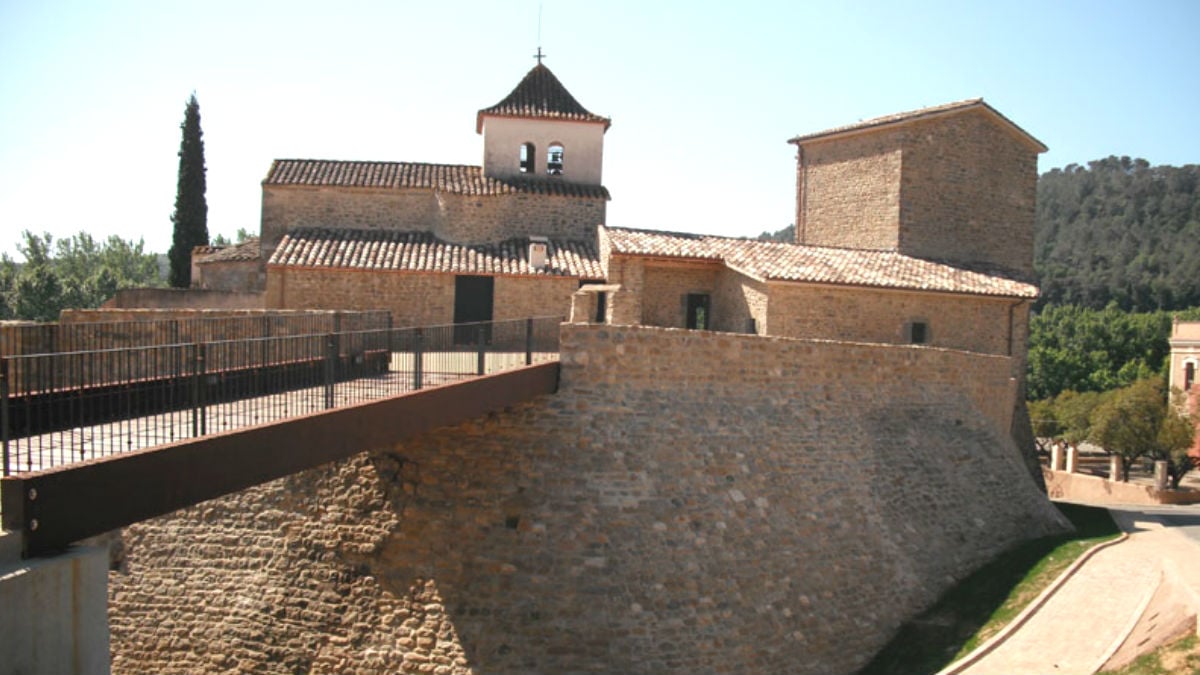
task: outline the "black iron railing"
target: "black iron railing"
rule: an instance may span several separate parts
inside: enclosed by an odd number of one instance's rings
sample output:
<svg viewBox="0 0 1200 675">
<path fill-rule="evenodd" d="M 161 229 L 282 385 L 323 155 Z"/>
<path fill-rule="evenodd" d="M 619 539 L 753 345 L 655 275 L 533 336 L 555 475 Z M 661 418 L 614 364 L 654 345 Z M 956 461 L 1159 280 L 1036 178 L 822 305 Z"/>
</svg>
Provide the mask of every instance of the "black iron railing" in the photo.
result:
<svg viewBox="0 0 1200 675">
<path fill-rule="evenodd" d="M 413 328 L 363 330 L 4 357 L 0 361 L 0 432 L 3 442 L 3 475 L 34 471 L 384 397 L 557 358 L 559 316 L 529 319 Z"/>
</svg>

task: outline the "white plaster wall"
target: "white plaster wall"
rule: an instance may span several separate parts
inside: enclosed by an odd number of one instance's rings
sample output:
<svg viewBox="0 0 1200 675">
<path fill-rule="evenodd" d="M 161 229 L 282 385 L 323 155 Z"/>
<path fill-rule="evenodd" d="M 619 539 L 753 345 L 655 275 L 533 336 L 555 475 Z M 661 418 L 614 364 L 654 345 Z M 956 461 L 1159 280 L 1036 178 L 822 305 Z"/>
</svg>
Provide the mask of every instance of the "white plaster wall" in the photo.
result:
<svg viewBox="0 0 1200 675">
<path fill-rule="evenodd" d="M 557 121 L 553 120 L 498 117 L 486 116 L 483 125 L 484 145 L 483 171 L 486 176 L 498 177 L 525 176 L 520 171 L 519 160 L 520 146 L 529 141 L 535 145 L 536 175 L 549 180 L 561 180 L 574 183 L 600 185 L 602 180 L 603 141 L 605 128 L 603 123 Z M 547 176 L 545 172 L 548 147 L 556 141 L 564 146 L 564 170 L 562 176 Z"/>
</svg>

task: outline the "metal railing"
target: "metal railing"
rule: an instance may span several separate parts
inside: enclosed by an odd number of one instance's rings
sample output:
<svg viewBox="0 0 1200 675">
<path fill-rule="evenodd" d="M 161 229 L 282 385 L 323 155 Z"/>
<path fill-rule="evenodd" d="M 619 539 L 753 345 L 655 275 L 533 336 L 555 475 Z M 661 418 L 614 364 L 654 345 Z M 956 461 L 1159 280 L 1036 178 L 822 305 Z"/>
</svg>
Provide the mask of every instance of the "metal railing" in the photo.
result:
<svg viewBox="0 0 1200 675">
<path fill-rule="evenodd" d="M 559 316 L 528 319 L 412 328 L 363 330 L 4 357 L 0 360 L 0 435 L 3 441 L 3 475 L 34 471 L 385 397 L 557 358 Z"/>
</svg>

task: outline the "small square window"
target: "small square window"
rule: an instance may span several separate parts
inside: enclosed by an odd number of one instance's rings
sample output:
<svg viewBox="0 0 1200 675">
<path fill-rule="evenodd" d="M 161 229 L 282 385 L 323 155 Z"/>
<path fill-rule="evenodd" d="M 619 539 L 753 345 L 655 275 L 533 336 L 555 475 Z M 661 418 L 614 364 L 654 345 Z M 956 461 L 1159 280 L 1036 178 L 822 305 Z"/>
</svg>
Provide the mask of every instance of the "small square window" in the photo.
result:
<svg viewBox="0 0 1200 675">
<path fill-rule="evenodd" d="M 911 344 L 926 344 L 928 341 L 928 325 L 924 322 L 912 322 L 910 325 L 910 340 Z"/>
</svg>

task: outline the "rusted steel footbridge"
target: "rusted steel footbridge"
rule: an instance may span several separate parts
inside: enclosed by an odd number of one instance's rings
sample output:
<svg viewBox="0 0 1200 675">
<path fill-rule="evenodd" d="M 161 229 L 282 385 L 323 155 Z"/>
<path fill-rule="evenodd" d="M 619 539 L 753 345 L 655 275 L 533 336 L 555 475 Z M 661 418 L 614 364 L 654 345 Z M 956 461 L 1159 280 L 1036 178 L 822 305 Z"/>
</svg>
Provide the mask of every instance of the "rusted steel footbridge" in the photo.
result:
<svg viewBox="0 0 1200 675">
<path fill-rule="evenodd" d="M 52 553 L 80 540 L 371 449 L 390 445 L 435 427 L 459 423 L 557 390 L 559 317 L 543 317 L 506 321 L 405 328 L 377 327 L 201 341 L 4 356 L 0 364 L 0 432 L 3 442 L 3 475 L 0 479 L 0 510 L 5 530 L 20 531 L 24 556 Z"/>
</svg>

